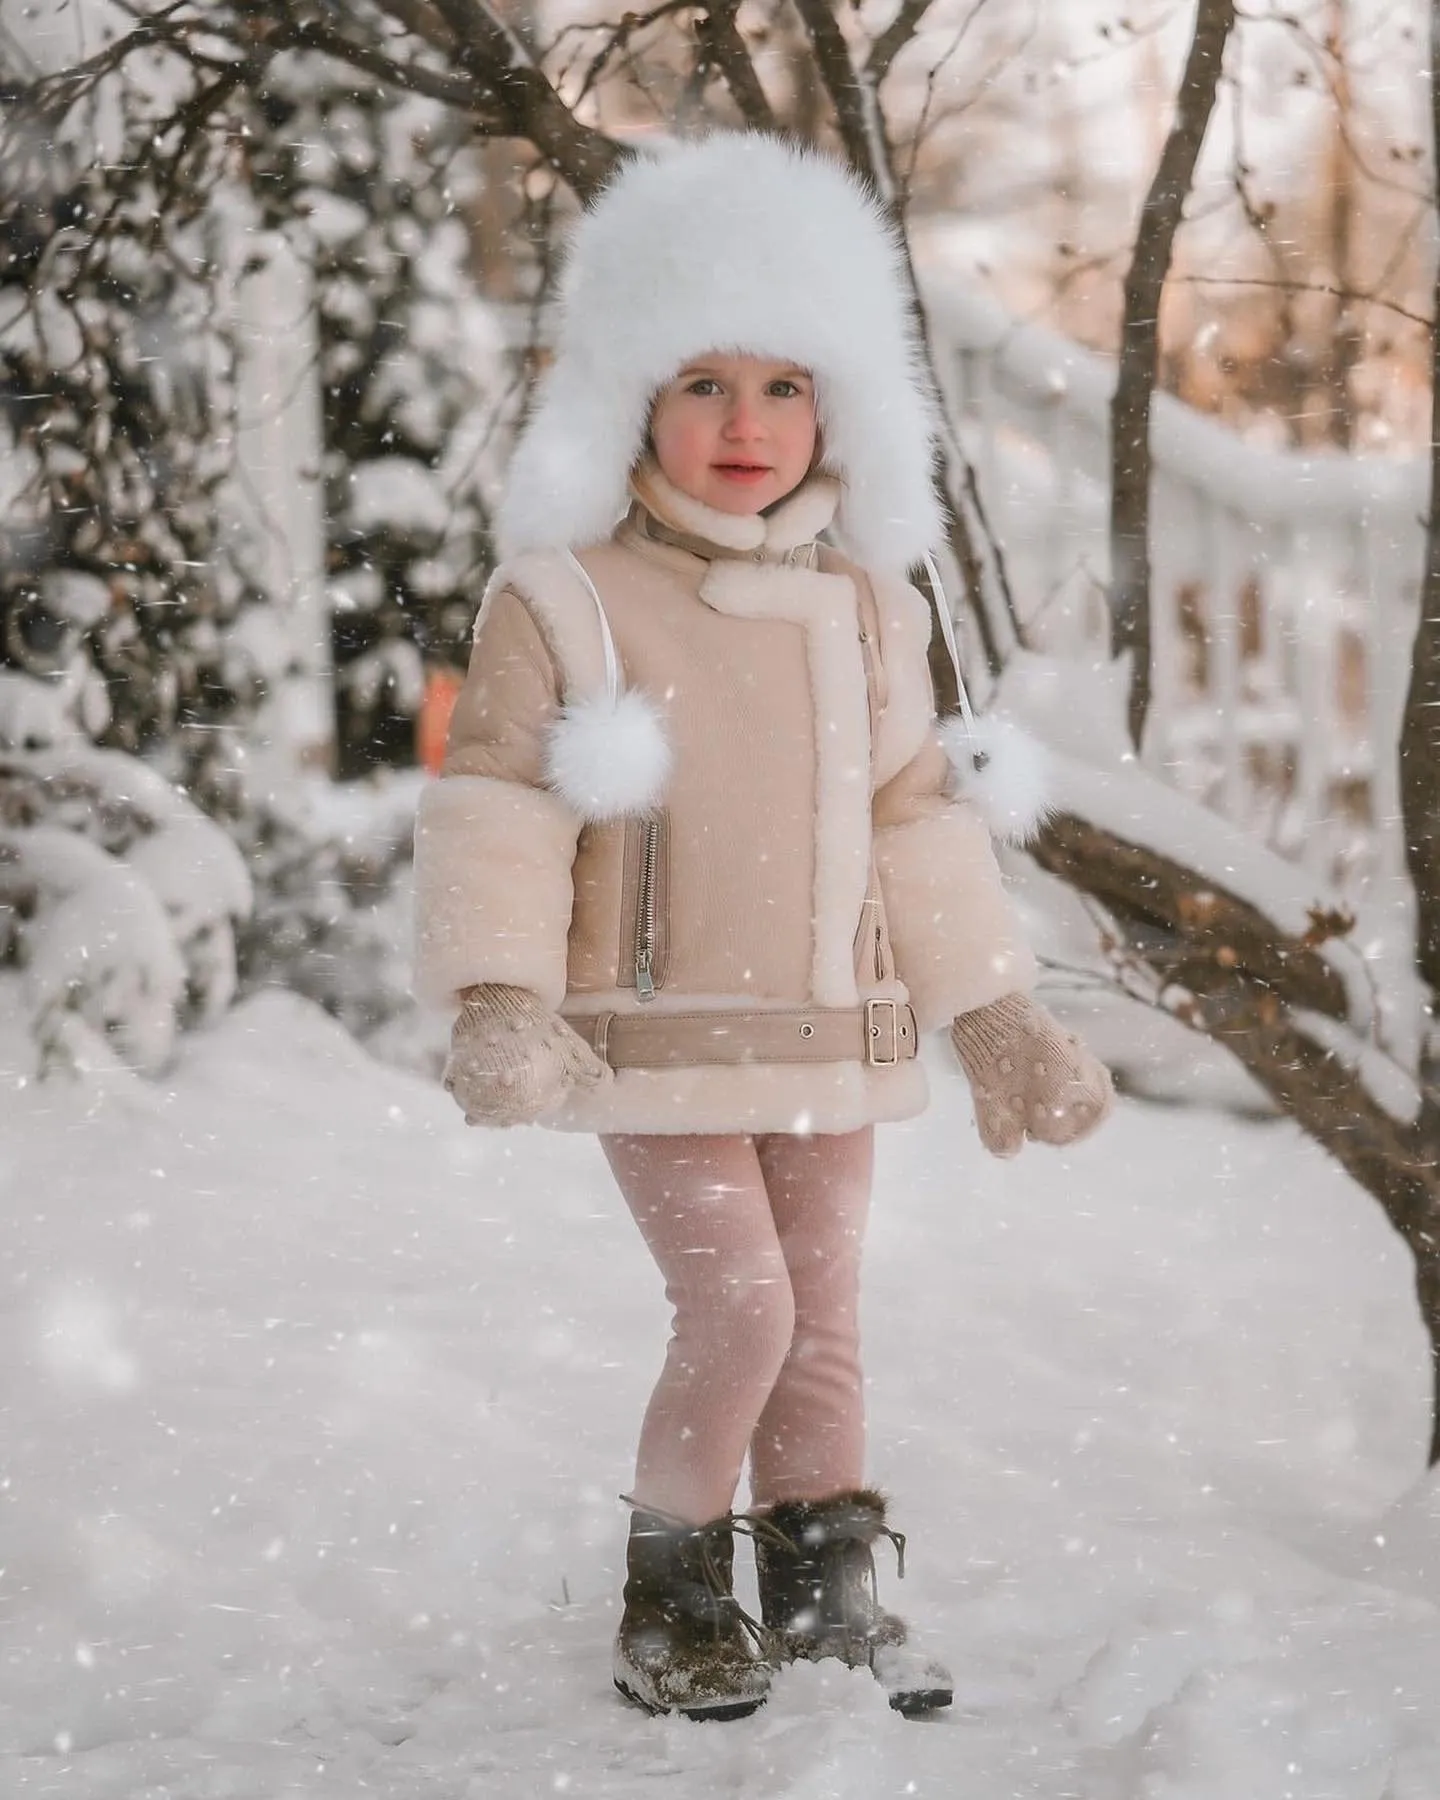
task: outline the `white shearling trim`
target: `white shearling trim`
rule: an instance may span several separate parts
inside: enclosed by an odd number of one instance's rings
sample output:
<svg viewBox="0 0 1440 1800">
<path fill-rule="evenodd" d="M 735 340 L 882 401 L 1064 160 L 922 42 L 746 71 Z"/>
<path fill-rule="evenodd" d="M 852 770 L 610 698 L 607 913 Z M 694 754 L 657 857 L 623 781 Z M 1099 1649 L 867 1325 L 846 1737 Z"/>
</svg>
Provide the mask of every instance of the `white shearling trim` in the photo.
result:
<svg viewBox="0 0 1440 1800">
<path fill-rule="evenodd" d="M 737 616 L 791 619 L 803 626 L 814 711 L 816 767 L 812 993 L 816 1005 L 851 1006 L 858 1000 L 853 951 L 856 925 L 868 885 L 871 832 L 871 761 L 866 684 L 856 625 L 856 598 L 849 576 L 776 566 L 716 561 L 701 582 L 701 597 L 717 610 Z"/>
<path fill-rule="evenodd" d="M 765 543 L 766 519 L 760 513 L 728 514 L 708 506 L 671 483 L 653 459 L 648 459 L 633 473 L 631 490 L 646 509 L 671 527 L 720 547 L 738 551 L 753 551 Z"/>
<path fill-rule="evenodd" d="M 870 1124 L 908 1119 L 925 1111 L 929 1082 L 920 1058 L 890 1068 L 872 1069 L 860 1064 L 760 1064 L 648 1070 L 624 1069 L 595 1089 L 568 1091 L 556 1108 L 536 1123 L 548 1129 L 588 1133 L 633 1132 L 659 1135 L 701 1132 L 841 1133 Z"/>
<path fill-rule="evenodd" d="M 666 525 L 719 547 L 743 552 L 760 550 L 781 553 L 812 542 L 834 521 L 841 488 L 834 477 L 817 470 L 765 514 L 728 515 L 675 488 L 653 459 L 647 459 L 632 476 L 631 491 L 645 509 Z"/>
<path fill-rule="evenodd" d="M 545 778 L 548 786 L 587 822 L 596 823 L 652 810 L 660 801 L 673 759 L 661 715 L 647 696 L 638 690 L 623 690 L 612 703 L 605 693 L 566 705 L 547 731 L 545 746 Z"/>
<path fill-rule="evenodd" d="M 814 373 L 827 466 L 842 482 L 836 529 L 847 550 L 868 568 L 899 573 L 942 540 L 942 523 L 931 467 L 938 415 L 911 306 L 903 250 L 882 208 L 836 160 L 763 133 L 719 132 L 699 141 L 669 145 L 629 160 L 576 228 L 561 283 L 555 360 L 537 387 L 533 411 L 517 445 L 496 527 L 502 553 L 586 545 L 606 538 L 625 510 L 628 478 L 641 453 L 652 398 L 688 360 L 710 351 L 792 360 Z"/>
<path fill-rule="evenodd" d="M 946 718 L 939 727 L 941 741 L 953 771 L 953 793 L 976 807 L 994 836 L 1007 843 L 1022 845 L 1034 836 L 1051 810 L 1048 752 L 1038 740 L 1007 718 L 991 714 L 969 722 L 959 714 Z"/>
<path fill-rule="evenodd" d="M 840 497 L 840 485 L 834 476 L 816 472 L 765 516 L 765 547 L 772 552 L 785 552 L 811 542 L 830 526 L 836 515 Z"/>
</svg>

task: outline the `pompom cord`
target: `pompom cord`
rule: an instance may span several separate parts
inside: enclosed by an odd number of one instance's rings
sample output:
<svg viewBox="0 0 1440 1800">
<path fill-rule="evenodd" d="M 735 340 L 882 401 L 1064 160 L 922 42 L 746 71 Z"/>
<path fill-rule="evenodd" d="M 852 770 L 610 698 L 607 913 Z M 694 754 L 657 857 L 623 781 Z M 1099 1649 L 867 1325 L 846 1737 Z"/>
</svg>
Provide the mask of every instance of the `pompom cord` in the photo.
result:
<svg viewBox="0 0 1440 1800">
<path fill-rule="evenodd" d="M 623 690 L 613 697 L 601 695 L 568 704 L 547 731 L 544 754 L 545 783 L 589 824 L 649 812 L 658 804 L 671 768 L 671 752 L 662 720 L 653 703 L 639 690 Z"/>
<path fill-rule="evenodd" d="M 1001 716 L 978 717 L 953 715 L 940 724 L 940 738 L 951 766 L 954 796 L 974 804 L 995 838 L 1021 847 L 1035 836 L 1051 811 L 1048 752 L 1042 743 L 1016 724 Z"/>
</svg>

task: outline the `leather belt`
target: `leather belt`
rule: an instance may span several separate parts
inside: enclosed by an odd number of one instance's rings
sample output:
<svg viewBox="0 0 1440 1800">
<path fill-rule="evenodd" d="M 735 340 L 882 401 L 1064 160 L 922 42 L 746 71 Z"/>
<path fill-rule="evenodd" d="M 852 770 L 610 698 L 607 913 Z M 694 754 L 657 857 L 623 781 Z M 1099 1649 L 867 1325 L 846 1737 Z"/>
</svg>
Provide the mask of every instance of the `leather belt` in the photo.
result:
<svg viewBox="0 0 1440 1800">
<path fill-rule="evenodd" d="M 566 1017 L 566 1023 L 613 1069 L 761 1063 L 858 1062 L 875 1067 L 889 1067 L 916 1057 L 917 1027 L 911 1006 L 878 998 L 853 1009 L 671 1013 L 609 1013 Z"/>
</svg>

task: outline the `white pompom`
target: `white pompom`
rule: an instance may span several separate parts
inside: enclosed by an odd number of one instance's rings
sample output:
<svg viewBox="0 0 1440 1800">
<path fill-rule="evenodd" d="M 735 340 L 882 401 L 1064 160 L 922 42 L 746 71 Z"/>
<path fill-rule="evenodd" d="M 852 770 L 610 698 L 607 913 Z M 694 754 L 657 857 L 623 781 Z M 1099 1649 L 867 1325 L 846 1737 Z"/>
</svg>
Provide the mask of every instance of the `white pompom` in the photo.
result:
<svg viewBox="0 0 1440 1800">
<path fill-rule="evenodd" d="M 545 749 L 546 784 L 588 822 L 597 823 L 650 810 L 658 803 L 671 767 L 671 754 L 660 713 L 642 692 L 626 689 L 612 702 L 604 695 L 568 704 L 548 731 Z"/>
<path fill-rule="evenodd" d="M 939 734 L 953 771 L 953 793 L 975 805 L 994 836 L 1008 843 L 1022 845 L 1034 836 L 1051 810 L 1048 753 L 1039 741 L 1010 720 L 990 715 L 969 723 L 959 714 L 942 721 Z"/>
</svg>

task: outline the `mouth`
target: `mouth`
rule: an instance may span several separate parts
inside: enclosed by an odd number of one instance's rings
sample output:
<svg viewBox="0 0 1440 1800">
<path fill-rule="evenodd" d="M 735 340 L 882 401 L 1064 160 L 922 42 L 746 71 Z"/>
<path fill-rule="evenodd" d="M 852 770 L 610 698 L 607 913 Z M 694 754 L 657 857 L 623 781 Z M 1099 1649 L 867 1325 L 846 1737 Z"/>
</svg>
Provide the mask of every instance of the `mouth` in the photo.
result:
<svg viewBox="0 0 1440 1800">
<path fill-rule="evenodd" d="M 740 461 L 712 464 L 713 469 L 723 478 L 741 482 L 755 482 L 771 474 L 770 466 Z"/>
</svg>

